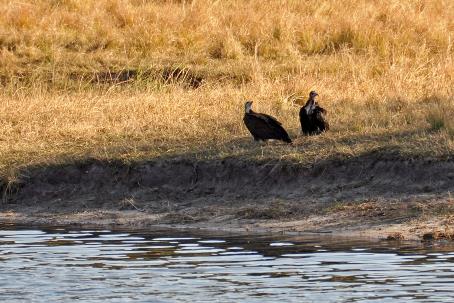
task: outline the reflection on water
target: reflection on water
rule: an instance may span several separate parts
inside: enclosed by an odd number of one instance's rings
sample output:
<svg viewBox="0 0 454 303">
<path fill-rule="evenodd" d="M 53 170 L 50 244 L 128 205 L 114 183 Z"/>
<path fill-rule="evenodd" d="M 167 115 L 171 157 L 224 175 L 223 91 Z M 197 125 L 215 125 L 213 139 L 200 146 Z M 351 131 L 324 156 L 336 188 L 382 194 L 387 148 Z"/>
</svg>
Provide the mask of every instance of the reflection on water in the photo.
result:
<svg viewBox="0 0 454 303">
<path fill-rule="evenodd" d="M 306 302 L 454 302 L 454 247 L 446 243 L 433 246 L 429 244 L 407 243 L 344 241 L 327 237 L 311 236 L 287 237 L 218 235 L 164 230 L 130 233 L 101 230 L 25 229 L 0 226 L 0 302 L 72 302 L 77 300 L 87 302 Z"/>
</svg>

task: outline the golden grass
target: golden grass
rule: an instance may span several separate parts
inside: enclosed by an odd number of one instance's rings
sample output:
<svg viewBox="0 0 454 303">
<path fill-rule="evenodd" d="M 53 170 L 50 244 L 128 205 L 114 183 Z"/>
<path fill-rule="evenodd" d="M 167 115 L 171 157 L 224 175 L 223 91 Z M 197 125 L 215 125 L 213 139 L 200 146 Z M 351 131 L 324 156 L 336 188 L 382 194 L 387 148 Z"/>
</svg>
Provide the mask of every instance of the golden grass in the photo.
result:
<svg viewBox="0 0 454 303">
<path fill-rule="evenodd" d="M 214 1 L 70 0 L 4 1 L 0 2 L 0 132 L 0 172 L 9 175 L 18 168 L 30 165 L 70 161 L 87 157 L 130 160 L 169 155 L 191 154 L 198 157 L 222 157 L 229 156 L 282 158 L 299 161 L 312 161 L 338 155 L 350 156 L 382 148 L 414 156 L 449 155 L 454 152 L 454 92 L 454 2 L 445 0 L 327 1 Z M 298 109 L 312 88 L 319 92 L 321 105 L 328 109 L 332 131 L 318 137 L 297 139 L 293 146 L 270 144 L 264 147 L 252 143 L 242 123 L 243 102 L 252 98 L 256 111 L 271 113 L 282 121 L 293 137 L 299 134 Z M 204 78 L 202 87 L 193 90 L 181 80 L 165 82 L 161 79 L 164 70 L 180 67 Z M 96 81 L 101 73 L 133 70 L 138 76 L 121 84 L 114 81 Z"/>
</svg>

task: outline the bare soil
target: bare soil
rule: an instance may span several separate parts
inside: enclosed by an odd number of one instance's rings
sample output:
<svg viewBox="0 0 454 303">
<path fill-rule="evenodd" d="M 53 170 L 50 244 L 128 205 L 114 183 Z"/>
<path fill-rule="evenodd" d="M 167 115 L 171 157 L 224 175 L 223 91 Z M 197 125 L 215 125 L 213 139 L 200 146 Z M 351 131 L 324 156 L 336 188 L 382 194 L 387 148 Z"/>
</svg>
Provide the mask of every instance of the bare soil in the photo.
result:
<svg viewBox="0 0 454 303">
<path fill-rule="evenodd" d="M 454 199 L 450 196 L 454 188 L 454 160 L 450 158 L 406 158 L 400 155 L 376 151 L 359 157 L 335 158 L 308 165 L 277 160 L 249 160 L 232 157 L 223 159 L 201 160 L 185 157 L 130 163 L 89 160 L 83 162 L 62 165 L 31 167 L 23 170 L 15 182 L 1 181 L 3 200 L 0 205 L 0 223 L 93 226 L 132 228 L 147 228 L 155 225 L 258 232 L 303 232 L 332 233 L 344 235 L 387 238 L 391 240 L 410 239 L 454 239 L 454 231 L 451 227 L 454 220 Z"/>
</svg>

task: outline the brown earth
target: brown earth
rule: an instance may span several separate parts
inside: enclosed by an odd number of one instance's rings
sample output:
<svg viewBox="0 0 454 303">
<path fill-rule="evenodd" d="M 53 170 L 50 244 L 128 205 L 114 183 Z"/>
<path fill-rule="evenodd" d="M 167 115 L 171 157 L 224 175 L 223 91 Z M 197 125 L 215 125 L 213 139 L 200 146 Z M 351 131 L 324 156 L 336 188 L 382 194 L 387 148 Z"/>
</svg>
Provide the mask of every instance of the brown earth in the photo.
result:
<svg viewBox="0 0 454 303">
<path fill-rule="evenodd" d="M 22 171 L 18 179 L 13 182 L 2 181 L 3 201 L 0 206 L 0 223 L 77 225 L 82 226 L 103 226 L 129 228 L 142 228 L 158 224 L 199 228 L 245 231 L 292 232 L 315 232 L 396 239 L 430 239 L 454 237 L 454 231 L 451 227 L 454 220 L 454 200 L 450 194 L 454 189 L 454 160 L 450 158 L 405 158 L 400 155 L 377 151 L 357 157 L 325 160 L 309 166 L 290 162 L 275 160 L 262 161 L 231 158 L 198 161 L 192 158 L 180 157 L 133 163 L 109 162 L 94 160 L 64 165 L 32 167 Z"/>
</svg>

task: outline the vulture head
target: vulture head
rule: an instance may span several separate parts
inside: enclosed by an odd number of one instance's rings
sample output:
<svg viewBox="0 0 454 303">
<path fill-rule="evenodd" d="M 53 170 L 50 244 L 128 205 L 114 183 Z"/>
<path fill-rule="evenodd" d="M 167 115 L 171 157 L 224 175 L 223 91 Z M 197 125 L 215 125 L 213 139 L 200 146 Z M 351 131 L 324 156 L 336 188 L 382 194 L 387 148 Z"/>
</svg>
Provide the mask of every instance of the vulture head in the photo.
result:
<svg viewBox="0 0 454 303">
<path fill-rule="evenodd" d="M 312 112 L 314 109 L 316 105 L 316 101 L 315 99 L 318 95 L 316 91 L 311 91 L 309 95 L 309 99 L 304 107 L 306 111 L 307 114 L 312 114 Z"/>
<path fill-rule="evenodd" d="M 318 93 L 315 91 L 311 91 L 309 95 L 309 99 L 313 100 L 314 98 L 318 96 Z"/>
<path fill-rule="evenodd" d="M 252 105 L 253 101 L 247 101 L 245 104 L 245 113 L 247 113 L 247 114 L 251 112 L 252 110 Z"/>
</svg>

